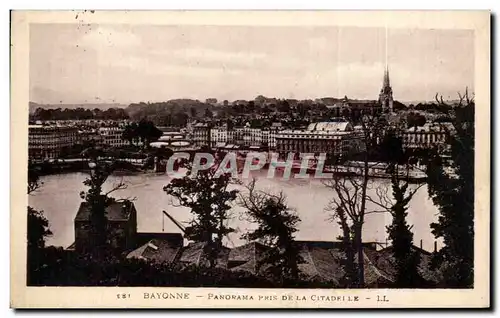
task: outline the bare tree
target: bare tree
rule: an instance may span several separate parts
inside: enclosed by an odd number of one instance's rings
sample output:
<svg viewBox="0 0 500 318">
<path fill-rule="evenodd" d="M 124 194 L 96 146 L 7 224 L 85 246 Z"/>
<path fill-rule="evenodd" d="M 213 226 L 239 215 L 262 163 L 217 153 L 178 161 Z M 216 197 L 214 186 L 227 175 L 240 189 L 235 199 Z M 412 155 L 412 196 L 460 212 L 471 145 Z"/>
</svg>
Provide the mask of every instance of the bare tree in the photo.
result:
<svg viewBox="0 0 500 318">
<path fill-rule="evenodd" d="M 351 276 L 351 287 L 364 287 L 364 258 L 362 233 L 366 215 L 373 213 L 378 213 L 382 211 L 367 211 L 367 190 L 371 176 L 370 169 L 374 168 L 383 160 L 383 156 L 380 152 L 380 145 L 387 123 L 385 116 L 374 113 L 370 114 L 363 114 L 355 121 L 351 117 L 350 122 L 358 125 L 353 137 L 350 151 L 343 159 L 333 166 L 333 177 L 322 182 L 333 191 L 334 195 L 326 210 L 333 212 L 332 219 L 337 220 L 342 229 L 345 252 L 348 259 L 346 272 L 357 272 L 355 279 Z M 358 164 L 353 166 L 348 163 L 350 159 L 358 160 Z M 356 255 L 357 264 L 352 260 L 350 255 Z"/>
</svg>

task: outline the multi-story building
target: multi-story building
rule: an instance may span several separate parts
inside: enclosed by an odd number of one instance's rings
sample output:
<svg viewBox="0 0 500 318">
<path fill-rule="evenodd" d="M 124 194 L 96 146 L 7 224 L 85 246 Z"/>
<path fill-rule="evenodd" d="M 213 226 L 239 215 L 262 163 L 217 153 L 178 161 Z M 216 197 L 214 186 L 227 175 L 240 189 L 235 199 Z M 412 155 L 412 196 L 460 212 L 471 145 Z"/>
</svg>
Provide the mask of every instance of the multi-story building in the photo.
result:
<svg viewBox="0 0 500 318">
<path fill-rule="evenodd" d="M 224 146 L 227 142 L 228 144 L 228 134 L 229 132 L 226 125 L 222 127 L 217 127 L 210 129 L 210 133 L 211 147 L 219 147 Z"/>
<path fill-rule="evenodd" d="M 50 126 L 38 125 L 29 125 L 28 144 L 29 159 L 53 159 L 59 157 L 63 148 L 70 147 L 76 143 L 78 138 L 78 129 L 73 127 Z"/>
<path fill-rule="evenodd" d="M 269 129 L 268 128 L 267 139 L 267 143 L 269 148 L 272 149 L 276 149 L 277 144 L 276 141 L 277 136 L 279 133 L 279 132 L 283 130 L 281 123 L 273 123 Z"/>
<path fill-rule="evenodd" d="M 122 138 L 123 133 L 124 129 L 123 127 L 100 127 L 99 130 L 101 144 L 111 147 L 120 147 L 128 144 L 130 143 L 126 140 Z"/>
<path fill-rule="evenodd" d="M 194 146 L 199 147 L 206 146 L 210 146 L 211 144 L 210 140 L 211 138 L 210 126 L 206 123 L 197 123 L 192 126 L 192 141 L 194 145 Z"/>
<path fill-rule="evenodd" d="M 276 137 L 279 131 L 281 131 L 281 126 L 274 125 L 268 128 L 252 128 L 248 126 L 229 129 L 225 126 L 212 128 L 210 131 L 211 141 L 211 147 L 221 147 L 227 144 L 232 144 L 244 147 L 266 147 L 272 149 L 276 148 Z"/>
<path fill-rule="evenodd" d="M 328 157 L 342 156 L 345 155 L 355 147 L 359 146 L 358 139 L 358 134 L 353 128 L 351 124 L 347 122 L 320 122 L 311 124 L 304 130 L 284 130 L 277 133 L 276 138 L 276 150 L 280 155 L 285 156 L 289 153 L 312 153 L 317 155 L 321 153 L 326 153 Z"/>
<path fill-rule="evenodd" d="M 259 128 L 244 127 L 240 129 L 241 131 L 241 139 L 237 141 L 237 143 L 247 147 L 252 146 L 261 146 L 263 143 L 263 130 Z"/>
<path fill-rule="evenodd" d="M 97 145 L 102 143 L 102 138 L 97 129 L 86 129 L 82 130 L 78 130 L 78 137 L 76 143 L 77 143 L 82 145 L 91 144 Z"/>
<path fill-rule="evenodd" d="M 419 127 L 412 127 L 408 129 L 402 133 L 403 146 L 406 148 L 431 148 L 435 146 L 446 145 L 447 139 L 450 133 L 453 133 L 454 129 L 452 125 L 446 123 L 442 123 L 436 124 L 428 123 L 424 125 Z"/>
</svg>

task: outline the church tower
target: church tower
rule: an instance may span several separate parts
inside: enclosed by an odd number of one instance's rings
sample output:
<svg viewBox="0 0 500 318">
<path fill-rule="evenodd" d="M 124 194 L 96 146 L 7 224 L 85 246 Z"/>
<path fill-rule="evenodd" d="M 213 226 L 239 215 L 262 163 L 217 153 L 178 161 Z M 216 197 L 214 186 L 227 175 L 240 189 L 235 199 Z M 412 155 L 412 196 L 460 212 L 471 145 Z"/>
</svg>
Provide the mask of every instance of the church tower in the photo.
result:
<svg viewBox="0 0 500 318">
<path fill-rule="evenodd" d="M 393 110 L 393 98 L 392 89 L 390 85 L 389 73 L 388 66 L 384 72 L 383 85 L 379 95 L 379 102 L 382 106 L 382 110 L 385 112 L 392 112 Z"/>
</svg>

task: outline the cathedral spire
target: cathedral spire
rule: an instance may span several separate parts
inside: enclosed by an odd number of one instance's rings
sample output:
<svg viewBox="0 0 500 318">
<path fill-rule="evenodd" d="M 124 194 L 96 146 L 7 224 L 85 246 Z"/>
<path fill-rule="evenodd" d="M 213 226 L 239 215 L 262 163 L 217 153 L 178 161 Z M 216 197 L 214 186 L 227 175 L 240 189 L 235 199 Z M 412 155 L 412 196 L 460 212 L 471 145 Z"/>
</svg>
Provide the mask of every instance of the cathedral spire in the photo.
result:
<svg viewBox="0 0 500 318">
<path fill-rule="evenodd" d="M 390 87 L 390 83 L 389 72 L 388 65 L 386 65 L 386 68 L 384 74 L 383 87 L 385 88 Z"/>
<path fill-rule="evenodd" d="M 392 89 L 390 84 L 389 71 L 387 64 L 384 73 L 383 84 L 379 97 L 379 101 L 382 106 L 382 110 L 392 112 L 393 108 L 393 102 Z"/>
</svg>

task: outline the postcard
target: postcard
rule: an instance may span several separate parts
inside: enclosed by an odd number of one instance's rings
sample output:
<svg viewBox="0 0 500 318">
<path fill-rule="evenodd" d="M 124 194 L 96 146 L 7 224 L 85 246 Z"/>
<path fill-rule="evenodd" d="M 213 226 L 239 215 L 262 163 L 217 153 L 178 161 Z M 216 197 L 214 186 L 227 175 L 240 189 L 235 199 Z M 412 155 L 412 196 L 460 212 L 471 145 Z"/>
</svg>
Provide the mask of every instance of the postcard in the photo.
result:
<svg viewBox="0 0 500 318">
<path fill-rule="evenodd" d="M 11 308 L 490 308 L 490 11 L 109 11 L 83 10 L 79 11 L 12 11 L 11 25 Z"/>
</svg>

